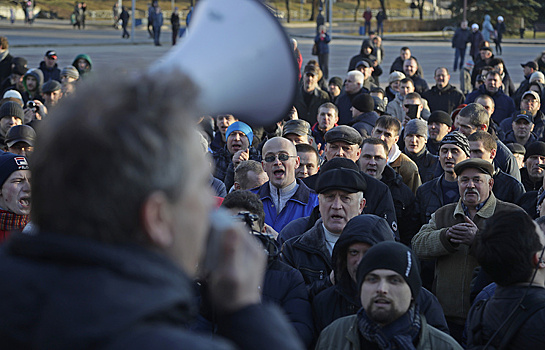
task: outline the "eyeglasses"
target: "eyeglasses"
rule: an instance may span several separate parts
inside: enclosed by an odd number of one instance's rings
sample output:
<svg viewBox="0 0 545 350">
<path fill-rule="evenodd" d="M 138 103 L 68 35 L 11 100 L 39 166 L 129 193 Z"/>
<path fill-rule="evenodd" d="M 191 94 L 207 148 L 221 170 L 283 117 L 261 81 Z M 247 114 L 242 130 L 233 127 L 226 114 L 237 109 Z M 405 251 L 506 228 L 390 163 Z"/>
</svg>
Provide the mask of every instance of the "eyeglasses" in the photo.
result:
<svg viewBox="0 0 545 350">
<path fill-rule="evenodd" d="M 278 157 L 278 160 L 282 162 L 286 161 L 290 158 L 294 158 L 298 156 L 289 156 L 291 155 L 280 153 L 282 154 L 274 155 L 267 155 L 264 159 L 265 162 L 269 163 L 274 162 Z"/>
</svg>

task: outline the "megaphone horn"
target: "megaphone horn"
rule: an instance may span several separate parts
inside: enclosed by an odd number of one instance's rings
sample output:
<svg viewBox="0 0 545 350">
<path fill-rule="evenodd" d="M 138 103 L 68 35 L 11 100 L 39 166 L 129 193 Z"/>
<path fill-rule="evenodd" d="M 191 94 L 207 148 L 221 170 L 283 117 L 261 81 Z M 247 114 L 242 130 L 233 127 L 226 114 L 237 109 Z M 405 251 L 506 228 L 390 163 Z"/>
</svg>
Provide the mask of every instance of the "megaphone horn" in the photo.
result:
<svg viewBox="0 0 545 350">
<path fill-rule="evenodd" d="M 292 45 L 280 24 L 268 9 L 258 0 L 201 0 L 196 7 L 187 35 L 160 60 L 150 71 L 167 71 L 171 69 L 179 69 L 191 78 L 200 88 L 200 108 L 203 113 L 212 115 L 229 113 L 253 125 L 269 125 L 283 118 L 292 106 L 297 84 L 298 75 Z"/>
</svg>

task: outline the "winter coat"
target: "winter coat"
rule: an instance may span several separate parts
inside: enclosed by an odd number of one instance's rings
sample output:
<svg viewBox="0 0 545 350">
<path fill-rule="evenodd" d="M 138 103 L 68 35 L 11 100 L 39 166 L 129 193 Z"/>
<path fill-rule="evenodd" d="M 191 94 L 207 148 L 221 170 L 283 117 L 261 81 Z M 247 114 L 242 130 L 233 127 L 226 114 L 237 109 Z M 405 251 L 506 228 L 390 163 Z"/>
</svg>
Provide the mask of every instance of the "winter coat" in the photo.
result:
<svg viewBox="0 0 545 350">
<path fill-rule="evenodd" d="M 379 117 L 377 113 L 373 111 L 361 114 L 352 120 L 348 125 L 353 127 L 355 129 L 361 134 L 363 138 L 367 138 L 371 136 L 372 130 L 374 128 L 376 121 Z"/>
<path fill-rule="evenodd" d="M 208 339 L 185 328 L 193 319 L 197 311 L 191 279 L 162 253 L 136 244 L 112 245 L 72 235 L 39 232 L 35 235 L 15 234 L 0 250 L 0 292 L 3 302 L 0 306 L 3 321 L 0 325 L 2 347 L 12 349 L 86 349 L 97 348 L 120 349 L 232 349 L 236 346 L 242 349 L 282 349 L 286 348 L 299 349 L 303 347 L 277 307 L 272 305 L 253 305 L 218 319 L 218 334 L 229 338 L 232 343 L 228 343 L 221 338 Z"/>
<path fill-rule="evenodd" d="M 494 94 L 489 93 L 484 84 L 476 90 L 472 92 L 466 97 L 465 104 L 468 104 L 474 102 L 478 96 L 485 94 L 491 96 L 495 103 L 495 108 L 494 112 L 491 117 L 498 125 L 503 120 L 510 116 L 516 110 L 514 102 L 511 98 L 504 93 L 502 87 Z"/>
<path fill-rule="evenodd" d="M 303 87 L 302 85 L 298 88 L 294 103 L 294 105 L 297 110 L 299 118 L 307 121 L 311 125 L 317 122 L 317 116 L 319 107 L 324 103 L 330 102 L 329 94 L 318 87 L 312 92 L 312 96 L 309 105 L 305 104 Z"/>
<path fill-rule="evenodd" d="M 315 37 L 314 41 L 317 46 L 318 50 L 318 54 L 325 54 L 329 53 L 329 47 L 328 43 L 331 41 L 330 36 L 326 33 L 325 32 L 325 37 L 321 38 L 319 34 Z"/>
<path fill-rule="evenodd" d="M 338 123 L 340 125 L 348 125 L 353 119 L 351 110 L 352 104 L 352 99 L 358 95 L 362 93 L 370 93 L 369 89 L 363 88 L 355 94 L 349 94 L 345 91 L 341 92 L 337 99 L 335 103 L 338 109 L 338 114 L 339 118 Z"/>
<path fill-rule="evenodd" d="M 365 347 L 361 344 L 362 338 L 358 330 L 356 314 L 339 319 L 334 322 L 322 332 L 316 346 L 316 350 L 327 350 L 331 349 L 342 350 L 353 350 L 368 349 L 366 343 Z M 451 350 L 462 350 L 462 347 L 451 337 L 447 334 L 429 325 L 424 317 L 421 316 L 421 329 L 418 343 L 415 348 L 418 350 L 430 350 L 434 349 Z"/>
<path fill-rule="evenodd" d="M 441 175 L 441 176 L 427 182 L 418 188 L 416 195 L 416 210 L 419 220 L 420 225 L 427 224 L 431 218 L 432 214 L 447 203 L 444 203 L 441 183 L 445 175 Z"/>
<path fill-rule="evenodd" d="M 430 90 L 429 89 L 429 86 L 425 80 L 419 76 L 415 75 L 409 78 L 413 80 L 415 91 L 421 95 L 426 91 Z"/>
<path fill-rule="evenodd" d="M 293 220 L 301 217 L 305 217 L 310 215 L 314 207 L 318 205 L 318 196 L 314 191 L 310 189 L 299 179 L 296 179 L 298 185 L 299 185 L 295 193 L 286 203 L 283 209 L 278 214 L 277 212 L 271 196 L 269 182 L 267 182 L 260 187 L 252 190 L 253 193 L 257 193 L 263 203 L 265 214 L 265 223 L 271 226 L 275 231 L 280 232 L 284 226 Z"/>
<path fill-rule="evenodd" d="M 476 60 L 476 56 L 478 56 L 481 43 L 484 41 L 483 34 L 478 29 L 476 32 L 472 32 L 471 35 L 471 39 L 470 56 L 475 60 Z"/>
<path fill-rule="evenodd" d="M 335 275 L 335 285 L 328 288 L 320 293 L 314 298 L 313 303 L 314 317 L 317 331 L 320 332 L 327 326 L 335 320 L 339 318 L 355 314 L 361 307 L 361 303 L 358 289 L 355 283 L 350 276 L 346 268 L 347 264 L 346 258 L 348 248 L 355 243 L 365 243 L 372 246 L 380 242 L 393 240 L 391 234 L 382 231 L 371 234 L 364 230 L 357 233 L 349 232 L 341 234 L 337 242 L 334 247 L 332 255 L 332 263 Z M 422 288 L 417 299 L 420 309 L 421 314 L 425 315 L 432 325 L 448 333 L 448 327 L 441 308 L 435 296 L 424 288 Z"/>
<path fill-rule="evenodd" d="M 50 80 L 55 80 L 59 82 L 61 82 L 60 73 L 61 75 L 61 70 L 59 69 L 57 64 L 56 64 L 51 68 L 47 68 L 44 61 L 42 61 L 41 63 L 40 61 L 39 69 L 42 71 L 43 75 L 43 81 L 44 83 L 49 81 Z"/>
<path fill-rule="evenodd" d="M 483 38 L 484 40 L 489 42 L 491 41 L 490 36 L 494 34 L 494 28 L 490 20 L 491 19 L 490 15 L 485 15 L 485 19 L 482 24 L 482 31 Z"/>
<path fill-rule="evenodd" d="M 465 97 L 463 93 L 455 87 L 449 84 L 445 88 L 441 89 L 435 85 L 433 86 L 422 94 L 422 97 L 428 101 L 428 105 L 431 112 L 439 110 L 447 112 L 449 115 L 460 105 L 464 103 Z"/>
<path fill-rule="evenodd" d="M 505 202 L 516 204 L 521 196 L 526 192 L 522 183 L 498 168 L 495 173 L 493 177 L 494 181 L 493 189 L 492 189 L 496 198 Z"/>
<path fill-rule="evenodd" d="M 319 219 L 312 228 L 301 235 L 290 239 L 283 243 L 281 257 L 284 262 L 300 271 L 305 281 L 311 299 L 321 291 L 331 286 L 330 274 L 333 268 L 329 251 L 326 244 L 322 218 Z"/>
<path fill-rule="evenodd" d="M 465 223 L 465 214 L 460 201 L 445 205 L 432 214 L 430 221 L 415 235 L 412 241 L 413 251 L 422 259 L 437 259 L 434 284 L 435 288 L 435 294 L 442 306 L 446 317 L 456 323 L 463 324 L 471 305 L 470 300 L 470 285 L 474 270 L 478 265 L 477 259 L 470 252 L 473 247 L 463 244 L 452 244 L 446 236 L 447 230 L 454 225 L 460 223 Z M 477 212 L 472 220 L 479 230 L 483 230 L 487 220 L 494 214 L 510 211 L 523 210 L 514 204 L 504 202 L 496 199 L 492 192 L 489 197 L 483 206 Z"/>
<path fill-rule="evenodd" d="M 424 149 L 418 154 L 414 154 L 409 152 L 406 153 L 409 158 L 417 165 L 419 174 L 422 182 L 423 183 L 427 182 L 436 177 L 434 176 L 438 163 L 439 157 L 430 153 L 426 148 L 422 148 Z"/>
<path fill-rule="evenodd" d="M 400 153 L 398 157 L 394 161 L 387 164 L 392 167 L 402 178 L 404 183 L 410 188 L 413 193 L 415 193 L 422 183 L 419 175 L 417 166 L 406 154 Z"/>
<path fill-rule="evenodd" d="M 471 349 L 475 346 L 484 345 L 509 316 L 512 311 L 517 307 L 520 300 L 526 295 L 526 299 L 533 297 L 536 302 L 545 300 L 545 289 L 535 286 L 528 288 L 525 286 L 514 285 L 505 287 L 498 286 L 492 296 L 486 304 L 480 325 L 482 326 L 483 338 L 480 343 L 476 343 L 474 338 L 472 332 L 468 332 L 468 348 Z M 545 347 L 545 334 L 542 326 L 545 321 L 545 308 L 542 308 L 528 317 L 511 339 L 507 348 L 513 350 L 541 349 Z M 497 349 L 496 344 L 492 341 L 492 346 Z M 473 307 L 470 313 L 475 312 L 475 307 Z M 498 339 L 501 339 L 501 332 Z"/>
<path fill-rule="evenodd" d="M 471 32 L 468 28 L 464 29 L 463 30 L 460 26 L 459 28 L 457 28 L 451 42 L 452 42 L 452 48 L 462 49 L 466 48 L 468 43 L 471 42 Z"/>
</svg>

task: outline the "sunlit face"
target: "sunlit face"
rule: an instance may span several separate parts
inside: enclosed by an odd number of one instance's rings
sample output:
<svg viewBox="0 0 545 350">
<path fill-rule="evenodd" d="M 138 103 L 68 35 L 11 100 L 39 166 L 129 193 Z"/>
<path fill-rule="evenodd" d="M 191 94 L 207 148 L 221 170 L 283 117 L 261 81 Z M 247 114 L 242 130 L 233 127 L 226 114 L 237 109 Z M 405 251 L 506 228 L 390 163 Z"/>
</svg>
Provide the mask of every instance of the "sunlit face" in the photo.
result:
<svg viewBox="0 0 545 350">
<path fill-rule="evenodd" d="M 387 155 L 386 151 L 382 145 L 379 145 L 367 143 L 362 146 L 361 156 L 359 163 L 360 169 L 365 173 L 379 180 L 382 178 L 382 174 L 387 164 Z"/>
<path fill-rule="evenodd" d="M 283 137 L 289 140 L 295 144 L 295 145 L 302 144 L 309 144 L 309 137 L 306 135 L 299 135 L 294 133 L 290 133 L 283 136 Z"/>
<path fill-rule="evenodd" d="M 319 169 L 318 164 L 318 158 L 314 152 L 297 152 L 300 159 L 300 163 L 298 168 L 296 170 L 296 178 L 304 178 L 317 174 Z"/>
<path fill-rule="evenodd" d="M 414 154 L 418 154 L 420 152 L 425 148 L 426 144 L 426 140 L 423 136 L 414 134 L 411 134 L 406 136 L 404 140 L 406 149 L 409 152 Z"/>
<path fill-rule="evenodd" d="M 525 162 L 526 168 L 528 173 L 530 177 L 535 179 L 539 179 L 543 178 L 544 174 L 544 170 L 540 167 L 538 166 L 541 164 L 545 164 L 545 156 L 537 155 L 532 155 L 527 158 Z"/>
<path fill-rule="evenodd" d="M 412 298 L 412 294 L 409 286 L 401 275 L 392 270 L 380 269 L 372 271 L 365 276 L 361 289 L 360 299 L 363 307 L 368 317 L 381 326 L 387 325 L 398 319 L 407 312 L 411 304 Z"/>
<path fill-rule="evenodd" d="M 44 59 L 45 64 L 47 68 L 53 68 L 57 62 L 57 60 L 58 59 L 47 56 L 45 56 Z"/>
<path fill-rule="evenodd" d="M 45 104 L 47 107 L 51 107 L 56 106 L 61 99 L 63 94 L 61 90 L 60 89 L 55 91 L 46 93 L 42 93 L 43 99 L 44 97 Z"/>
<path fill-rule="evenodd" d="M 359 159 L 361 151 L 360 145 L 352 145 L 346 142 L 342 141 L 331 142 L 327 143 L 325 149 L 324 154 L 327 160 L 330 160 L 336 157 L 346 158 L 351 160 L 355 162 Z"/>
<path fill-rule="evenodd" d="M 493 162 L 492 161 L 495 156 L 496 152 L 496 149 L 488 150 L 484 147 L 483 141 L 469 141 L 470 149 L 470 158 L 477 158 L 485 160 L 489 162 Z"/>
<path fill-rule="evenodd" d="M 12 173 L 3 184 L 0 190 L 0 208 L 18 215 L 26 215 L 30 214 L 31 202 L 31 192 L 30 185 L 31 175 L 30 170 L 17 170 Z"/>
<path fill-rule="evenodd" d="M 365 200 L 363 197 L 361 192 L 357 193 L 351 193 L 341 190 L 332 190 L 319 194 L 319 209 L 325 228 L 332 233 L 337 234 L 341 234 L 348 221 L 362 212 L 365 205 Z"/>
<path fill-rule="evenodd" d="M 521 100 L 520 105 L 520 109 L 529 111 L 534 115 L 536 114 L 540 107 L 540 102 L 531 95 L 527 95 L 522 99 Z"/>
<path fill-rule="evenodd" d="M 305 91 L 309 92 L 314 91 L 314 90 L 317 86 L 318 81 L 318 77 L 312 73 L 308 72 L 304 75 L 303 80 L 303 86 Z"/>
<path fill-rule="evenodd" d="M 503 74 L 504 70 L 504 65 L 501 63 L 498 64 L 493 67 L 493 68 L 501 74 Z"/>
<path fill-rule="evenodd" d="M 28 75 L 25 79 L 28 91 L 35 91 L 37 88 L 38 83 L 35 77 Z"/>
<path fill-rule="evenodd" d="M 408 77 L 412 77 L 417 71 L 417 63 L 413 60 L 415 59 L 409 59 L 405 60 L 403 68 L 405 73 Z"/>
<path fill-rule="evenodd" d="M 22 120 L 20 118 L 12 116 L 13 117 L 7 116 L 6 116 L 0 119 L 0 129 L 3 134 L 6 135 L 10 128 L 16 125 L 20 125 L 22 124 Z"/>
<path fill-rule="evenodd" d="M 442 141 L 443 137 L 447 135 L 450 129 L 450 128 L 447 124 L 436 122 L 430 122 L 432 123 L 428 123 L 428 134 L 430 139 L 437 141 Z"/>
<path fill-rule="evenodd" d="M 496 74 L 488 74 L 485 82 L 487 91 L 493 94 L 497 92 L 502 86 L 502 82 L 500 76 Z"/>
<path fill-rule="evenodd" d="M 347 270 L 350 276 L 354 282 L 357 282 L 357 269 L 361 260 L 366 253 L 371 247 L 369 243 L 358 242 L 350 245 L 347 250 L 346 254 Z"/>
<path fill-rule="evenodd" d="M 408 94 L 415 91 L 414 84 L 411 82 L 405 82 L 401 83 L 399 88 L 399 92 L 402 97 L 404 97 Z"/>
<path fill-rule="evenodd" d="M 390 83 L 390 85 L 391 89 L 396 92 L 399 92 L 400 86 L 400 80 L 397 80 Z"/>
<path fill-rule="evenodd" d="M 361 85 L 360 83 L 356 81 L 355 77 L 352 76 L 348 76 L 344 84 L 345 90 L 348 94 L 353 94 L 359 92 L 361 89 Z"/>
<path fill-rule="evenodd" d="M 269 178 L 270 183 L 275 187 L 281 189 L 286 187 L 295 181 L 295 170 L 299 165 L 299 157 L 297 156 L 295 147 L 293 143 L 285 138 L 276 137 L 269 140 L 264 146 L 262 151 L 263 155 L 262 165 Z M 280 155 L 288 156 L 287 160 L 283 161 L 279 160 Z M 266 161 L 270 159 L 273 161 Z"/>
<path fill-rule="evenodd" d="M 381 139 L 381 140 L 385 141 L 387 145 L 389 150 L 391 150 L 393 146 L 399 139 L 399 132 L 393 129 L 387 129 L 377 125 L 373 128 L 372 133 L 372 137 Z"/>
<path fill-rule="evenodd" d="M 442 68 L 435 70 L 435 73 L 434 78 L 438 87 L 443 88 L 447 86 L 449 82 L 450 78 L 450 76 L 447 71 L 446 69 Z"/>
<path fill-rule="evenodd" d="M 228 137 L 226 142 L 228 151 L 232 154 L 236 153 L 236 152 L 241 150 L 245 150 L 249 148 L 249 141 L 247 136 L 241 131 L 235 130 L 230 133 Z"/>
<path fill-rule="evenodd" d="M 492 52 L 487 50 L 480 50 L 480 56 L 482 60 L 486 60 L 490 58 L 492 56 Z"/>
<path fill-rule="evenodd" d="M 400 56 L 403 61 L 404 61 L 408 59 L 411 57 L 411 51 L 409 50 L 401 50 L 400 52 Z"/>
<path fill-rule="evenodd" d="M 530 123 L 530 122 L 522 118 L 512 122 L 512 126 L 515 137 L 523 139 L 529 137 L 530 133 L 533 131 L 534 127 L 534 123 Z"/>
<path fill-rule="evenodd" d="M 216 117 L 216 123 L 219 130 L 221 134 L 223 139 L 225 140 L 225 135 L 227 130 L 229 126 L 237 120 L 233 115 L 220 115 Z"/>
<path fill-rule="evenodd" d="M 489 116 L 491 116 L 494 112 L 495 108 L 493 100 L 492 100 L 488 98 L 477 98 L 475 102 L 483 106 L 486 111 L 487 111 Z"/>
<path fill-rule="evenodd" d="M 31 154 L 32 154 L 34 147 L 25 142 L 21 141 L 14 144 L 10 147 L 8 147 L 8 152 L 27 157 Z"/>
<path fill-rule="evenodd" d="M 442 168 L 445 172 L 450 174 L 454 174 L 454 166 L 458 163 L 468 158 L 466 154 L 462 149 L 455 145 L 451 144 L 445 144 L 440 147 L 439 153 L 439 160 Z"/>
<path fill-rule="evenodd" d="M 456 129 L 457 129 L 463 134 L 467 137 L 477 131 L 477 127 L 471 124 L 470 121 L 470 117 L 465 117 L 461 116 L 458 114 L 457 116 L 454 124 Z"/>
<path fill-rule="evenodd" d="M 477 169 L 467 168 L 457 178 L 458 182 L 459 192 L 463 203 L 470 207 L 474 207 L 481 203 L 485 202 L 489 197 L 494 181 L 490 176 L 488 176 Z"/>
<path fill-rule="evenodd" d="M 321 131 L 326 132 L 333 128 L 338 121 L 338 117 L 336 112 L 334 108 L 329 108 L 321 107 L 318 111 L 317 121 L 318 123 L 318 127 Z"/>
</svg>

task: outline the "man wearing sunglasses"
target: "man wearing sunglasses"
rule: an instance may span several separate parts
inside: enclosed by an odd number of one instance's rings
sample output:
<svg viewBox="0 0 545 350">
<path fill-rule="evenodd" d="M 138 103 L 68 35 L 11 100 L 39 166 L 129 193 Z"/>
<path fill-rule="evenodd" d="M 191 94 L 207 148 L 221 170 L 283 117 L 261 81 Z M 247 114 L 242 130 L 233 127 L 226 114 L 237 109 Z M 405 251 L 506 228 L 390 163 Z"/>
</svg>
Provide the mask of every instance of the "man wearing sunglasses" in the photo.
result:
<svg viewBox="0 0 545 350">
<path fill-rule="evenodd" d="M 280 137 L 276 137 L 267 141 L 263 147 L 262 154 L 262 165 L 270 180 L 257 189 L 252 191 L 258 194 L 264 206 L 265 214 L 265 222 L 278 232 L 291 221 L 298 218 L 309 216 L 314 208 L 318 203 L 318 198 L 316 193 L 310 189 L 300 180 L 295 178 L 295 171 L 299 165 L 300 161 L 295 146 L 290 140 Z"/>
</svg>

